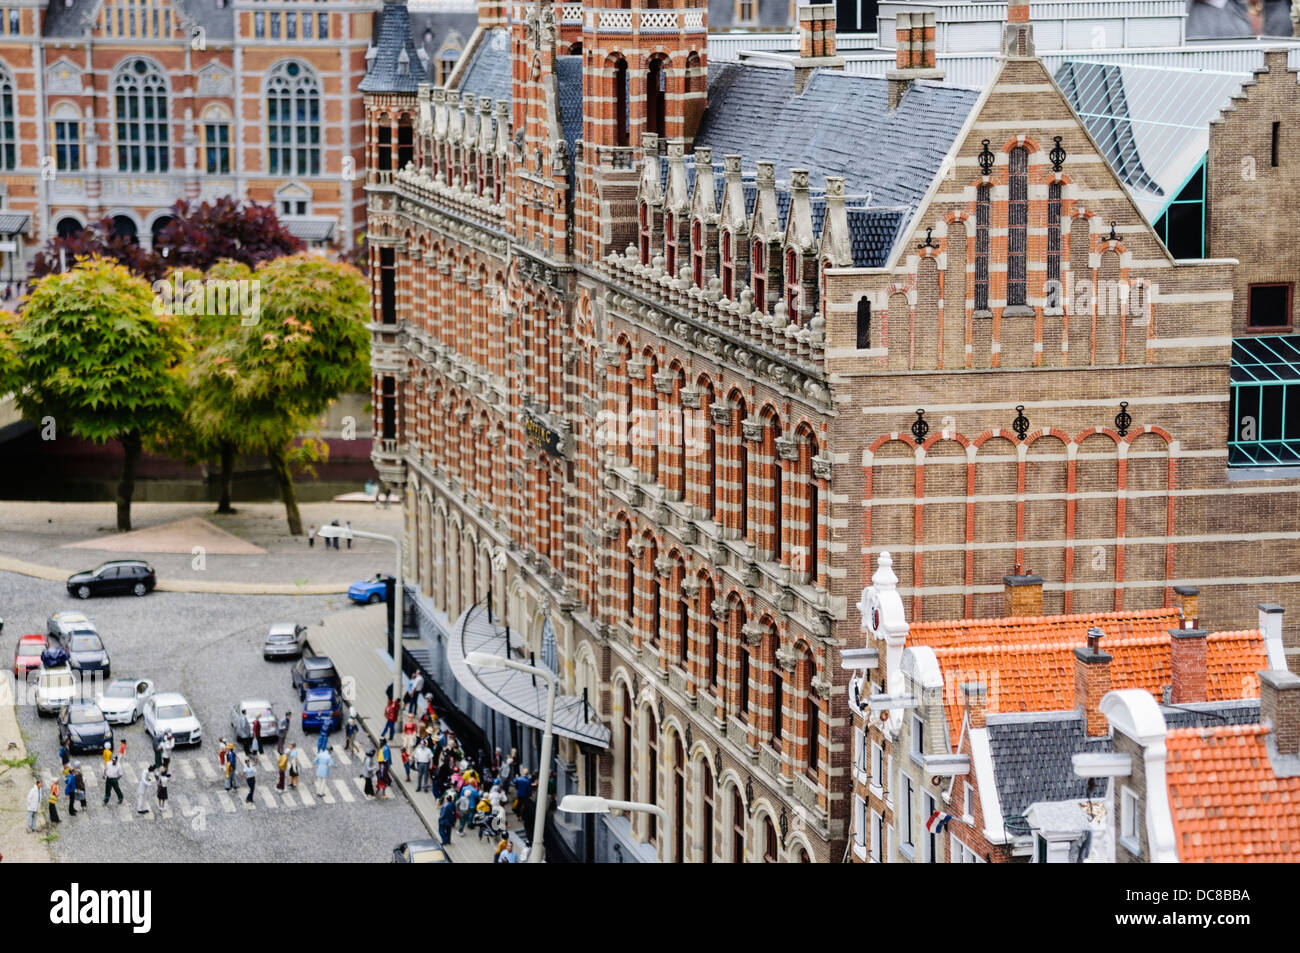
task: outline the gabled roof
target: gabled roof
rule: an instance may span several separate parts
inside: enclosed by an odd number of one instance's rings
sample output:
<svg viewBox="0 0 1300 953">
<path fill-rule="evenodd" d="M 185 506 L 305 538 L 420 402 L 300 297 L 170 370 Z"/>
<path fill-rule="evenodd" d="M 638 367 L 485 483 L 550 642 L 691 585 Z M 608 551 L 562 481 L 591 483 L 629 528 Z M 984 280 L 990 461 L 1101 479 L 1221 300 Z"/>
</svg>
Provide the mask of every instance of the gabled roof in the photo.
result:
<svg viewBox="0 0 1300 953">
<path fill-rule="evenodd" d="M 827 175 L 844 176 L 849 194 L 871 194 L 873 205 L 919 205 L 980 94 L 976 91 L 923 81 L 912 84 L 896 110 L 888 110 L 888 81 L 882 78 L 858 76 L 836 71 L 817 70 L 799 95 L 795 93 L 792 70 L 733 62 L 709 65 L 709 102 L 695 139 L 696 145 L 713 147 L 715 155 L 740 154 L 746 171 L 752 173 L 758 160 L 774 161 L 778 179 L 787 178 L 791 168 L 808 168 L 815 186 Z"/>
<path fill-rule="evenodd" d="M 1187 182 L 1207 153 L 1210 123 L 1250 77 L 1245 74 L 1076 60 L 1065 61 L 1056 71 L 1055 80 L 1148 220 L 1154 222 Z"/>
<path fill-rule="evenodd" d="M 476 45 L 469 63 L 457 87 L 463 93 L 471 93 L 478 96 L 485 96 L 494 102 L 512 102 L 512 69 L 510 61 L 509 34 L 504 28 L 496 27 L 482 35 Z"/>
<path fill-rule="evenodd" d="M 1269 729 L 1257 724 L 1200 729 L 1174 729 L 1166 734 L 1166 780 L 1179 858 L 1183 862 L 1292 862 L 1300 852 L 1300 777 L 1280 778 L 1274 773 L 1265 744 Z"/>
<path fill-rule="evenodd" d="M 386 0 L 379 16 L 379 25 L 373 47 L 374 55 L 369 57 L 366 75 L 358 86 L 362 92 L 399 92 L 416 93 L 419 83 L 425 79 L 425 69 L 411 31 L 409 14 L 405 3 Z"/>
</svg>

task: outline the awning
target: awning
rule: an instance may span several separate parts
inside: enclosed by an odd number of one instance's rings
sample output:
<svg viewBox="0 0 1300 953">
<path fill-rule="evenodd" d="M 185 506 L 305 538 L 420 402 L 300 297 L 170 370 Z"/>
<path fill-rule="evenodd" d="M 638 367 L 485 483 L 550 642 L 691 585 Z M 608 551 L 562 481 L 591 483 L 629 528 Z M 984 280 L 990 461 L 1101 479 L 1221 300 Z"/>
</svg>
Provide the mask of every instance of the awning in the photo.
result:
<svg viewBox="0 0 1300 953">
<path fill-rule="evenodd" d="M 30 219 L 29 213 L 15 212 L 6 210 L 0 212 L 0 236 L 11 236 L 23 233 L 27 230 Z"/>
<path fill-rule="evenodd" d="M 448 664 L 456 680 L 473 696 L 491 708 L 521 724 L 535 729 L 545 729 L 547 686 L 545 680 L 508 669 L 488 669 L 469 666 L 465 660 L 468 653 L 476 651 L 505 656 L 506 651 L 506 630 L 491 621 L 485 608 L 477 606 L 461 614 L 446 645 Z M 557 695 L 555 702 L 554 733 L 600 749 L 609 747 L 610 731 L 598 721 L 590 706 L 584 706 L 582 697 Z M 511 645 L 511 656 L 518 657 L 519 641 L 515 636 Z"/>
<path fill-rule="evenodd" d="M 288 231 L 296 237 L 305 242 L 324 242 L 332 239 L 336 220 L 330 217 L 322 216 L 285 216 L 280 219 Z"/>
</svg>

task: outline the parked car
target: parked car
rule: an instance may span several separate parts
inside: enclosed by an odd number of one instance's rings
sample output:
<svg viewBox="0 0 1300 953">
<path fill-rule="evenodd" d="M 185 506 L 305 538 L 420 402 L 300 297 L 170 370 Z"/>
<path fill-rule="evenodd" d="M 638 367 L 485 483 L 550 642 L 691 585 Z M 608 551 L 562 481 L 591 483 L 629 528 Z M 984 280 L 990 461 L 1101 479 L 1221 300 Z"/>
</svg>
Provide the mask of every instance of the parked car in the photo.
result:
<svg viewBox="0 0 1300 953">
<path fill-rule="evenodd" d="M 24 678 L 28 672 L 41 668 L 41 656 L 46 646 L 46 636 L 39 633 L 30 633 L 20 637 L 15 647 L 13 671 L 16 678 Z"/>
<path fill-rule="evenodd" d="M 58 649 L 65 653 L 71 668 L 84 674 L 94 672 L 104 679 L 111 678 L 111 665 L 109 656 L 98 633 L 88 619 L 82 628 L 59 627 L 58 631 L 47 636 L 47 649 Z"/>
<path fill-rule="evenodd" d="M 279 736 L 278 723 L 272 703 L 263 699 L 246 699 L 240 701 L 232 708 L 230 721 L 237 740 L 247 746 L 251 743 L 253 719 L 256 719 L 260 725 L 260 737 L 264 743 L 269 739 L 273 741 Z"/>
<path fill-rule="evenodd" d="M 301 726 L 304 733 L 310 730 L 321 731 L 326 717 L 330 720 L 331 730 L 338 730 L 343 724 L 342 700 L 338 691 L 331 687 L 310 688 L 306 693 L 301 718 Z"/>
<path fill-rule="evenodd" d="M 66 745 L 70 751 L 102 751 L 106 743 L 112 749 L 114 738 L 112 728 L 98 705 L 87 702 L 76 702 L 62 707 L 59 711 L 58 718 L 59 739 L 61 744 Z"/>
<path fill-rule="evenodd" d="M 363 580 L 353 583 L 348 590 L 348 597 L 353 601 L 359 604 L 372 604 L 381 602 L 386 600 L 386 577 L 378 573 L 374 579 Z"/>
<path fill-rule="evenodd" d="M 305 701 L 307 691 L 313 688 L 324 687 L 332 687 L 342 693 L 342 682 L 330 659 L 323 656 L 303 656 L 292 669 L 292 687 L 298 693 L 299 701 Z"/>
<path fill-rule="evenodd" d="M 409 841 L 398 845 L 393 849 L 392 858 L 393 863 L 451 863 L 441 841 L 437 838 L 427 838 L 425 839 Z"/>
<path fill-rule="evenodd" d="M 55 714 L 64 706 L 72 703 L 79 695 L 77 677 L 67 665 L 51 668 L 41 667 L 36 675 L 36 683 L 35 700 L 38 714 L 44 716 Z"/>
<path fill-rule="evenodd" d="M 132 724 L 140 717 L 147 702 L 154 694 L 154 684 L 149 679 L 116 679 L 97 695 L 97 701 L 107 720 L 113 724 Z"/>
<path fill-rule="evenodd" d="M 263 649 L 264 659 L 283 657 L 301 657 L 303 652 L 307 627 L 303 625 L 290 623 L 280 623 L 272 626 L 264 642 Z"/>
<path fill-rule="evenodd" d="M 69 593 L 85 600 L 93 595 L 132 594 L 143 597 L 156 586 L 156 575 L 152 567 L 142 560 L 112 560 L 104 563 L 92 570 L 75 574 L 69 577 L 66 584 Z"/>
<path fill-rule="evenodd" d="M 201 725 L 184 696 L 174 692 L 156 694 L 145 702 L 143 712 L 144 730 L 151 739 L 160 738 L 170 730 L 177 745 L 201 744 L 202 730 Z"/>
<path fill-rule="evenodd" d="M 75 610 L 64 610 L 52 614 L 47 621 L 47 635 L 53 638 L 68 634 L 75 630 L 84 630 L 97 631 L 97 627 L 92 619 L 83 612 Z"/>
</svg>

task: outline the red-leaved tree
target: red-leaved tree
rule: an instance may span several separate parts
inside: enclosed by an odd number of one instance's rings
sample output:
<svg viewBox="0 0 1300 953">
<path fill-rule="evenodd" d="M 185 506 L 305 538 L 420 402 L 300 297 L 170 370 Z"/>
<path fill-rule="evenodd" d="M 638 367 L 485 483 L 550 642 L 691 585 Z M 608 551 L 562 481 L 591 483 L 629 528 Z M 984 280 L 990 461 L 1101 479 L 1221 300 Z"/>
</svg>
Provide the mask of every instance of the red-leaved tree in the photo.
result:
<svg viewBox="0 0 1300 953">
<path fill-rule="evenodd" d="M 161 230 L 154 246 L 163 251 L 166 268 L 194 269 L 205 272 L 218 261 L 231 260 L 254 268 L 261 263 L 303 251 L 302 242 L 285 228 L 272 205 L 240 201 L 230 196 L 224 196 L 212 202 L 192 203 L 181 201 L 172 206 L 173 220 Z"/>
</svg>

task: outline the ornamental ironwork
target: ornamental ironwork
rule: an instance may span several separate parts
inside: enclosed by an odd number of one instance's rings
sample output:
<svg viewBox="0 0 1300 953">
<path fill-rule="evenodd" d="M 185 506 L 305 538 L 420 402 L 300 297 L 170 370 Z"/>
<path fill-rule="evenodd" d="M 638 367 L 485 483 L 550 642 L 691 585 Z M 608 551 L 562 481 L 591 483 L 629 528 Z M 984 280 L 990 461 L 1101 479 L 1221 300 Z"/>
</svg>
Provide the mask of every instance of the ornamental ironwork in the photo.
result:
<svg viewBox="0 0 1300 953">
<path fill-rule="evenodd" d="M 1019 440 L 1024 441 L 1030 427 L 1030 422 L 1024 413 L 1024 405 L 1016 405 L 1017 415 L 1012 424 L 1012 428 L 1018 436 Z"/>
<path fill-rule="evenodd" d="M 1117 234 L 1116 229 L 1117 222 L 1113 220 L 1109 223 L 1110 227 L 1110 230 L 1106 240 L 1113 242 L 1120 240 Z"/>
<path fill-rule="evenodd" d="M 1049 157 L 1055 172 L 1061 172 L 1063 164 L 1067 156 L 1067 152 L 1061 144 L 1062 140 L 1062 136 L 1054 136 L 1053 139 L 1055 145 L 1049 153 Z"/>
<path fill-rule="evenodd" d="M 916 419 L 911 425 L 911 432 L 917 443 L 919 444 L 923 443 L 930 430 L 930 427 L 924 416 L 925 412 L 923 409 L 918 409 L 916 413 Z"/>
<path fill-rule="evenodd" d="M 995 161 L 995 157 L 989 147 L 991 142 L 988 138 L 982 141 L 982 150 L 978 155 L 978 161 L 983 174 L 986 176 L 990 175 Z"/>
<path fill-rule="evenodd" d="M 1121 438 L 1126 436 L 1133 422 L 1131 414 L 1129 414 L 1127 409 L 1129 405 L 1127 401 L 1120 401 L 1120 412 L 1115 417 L 1116 431 Z"/>
<path fill-rule="evenodd" d="M 938 249 L 940 244 L 932 238 L 932 227 L 927 227 L 926 232 L 925 241 L 915 246 L 919 249 L 925 249 L 929 248 Z"/>
</svg>

